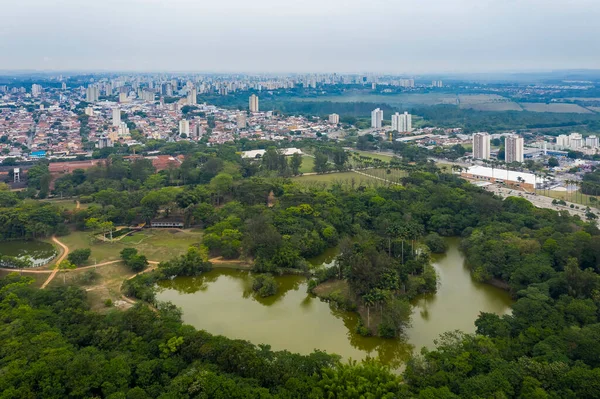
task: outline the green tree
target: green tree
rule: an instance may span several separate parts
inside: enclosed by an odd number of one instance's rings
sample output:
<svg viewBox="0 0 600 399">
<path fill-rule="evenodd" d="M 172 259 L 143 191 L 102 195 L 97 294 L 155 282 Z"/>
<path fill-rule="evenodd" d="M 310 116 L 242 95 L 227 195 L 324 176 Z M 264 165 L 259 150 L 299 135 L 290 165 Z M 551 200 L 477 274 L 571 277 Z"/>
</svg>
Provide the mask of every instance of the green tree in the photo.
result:
<svg viewBox="0 0 600 399">
<path fill-rule="evenodd" d="M 83 249 L 84 248 L 80 249 L 77 249 L 69 253 L 67 257 L 69 261 L 77 266 L 81 266 L 82 265 L 87 261 L 91 254 L 91 249 L 87 248 Z"/>
<path fill-rule="evenodd" d="M 70 262 L 70 261 L 66 259 L 62 261 L 57 265 L 57 270 L 62 271 L 63 277 L 63 283 L 66 284 L 66 274 L 69 270 L 73 270 L 76 269 L 76 265 Z"/>
<path fill-rule="evenodd" d="M 290 167 L 293 175 L 299 175 L 300 173 L 300 169 L 302 165 L 303 160 L 301 155 L 297 153 L 292 155 L 290 162 Z"/>
<path fill-rule="evenodd" d="M 324 173 L 328 171 L 328 156 L 322 152 L 320 151 L 316 151 L 315 154 L 314 168 L 314 172 L 321 174 Z"/>
</svg>

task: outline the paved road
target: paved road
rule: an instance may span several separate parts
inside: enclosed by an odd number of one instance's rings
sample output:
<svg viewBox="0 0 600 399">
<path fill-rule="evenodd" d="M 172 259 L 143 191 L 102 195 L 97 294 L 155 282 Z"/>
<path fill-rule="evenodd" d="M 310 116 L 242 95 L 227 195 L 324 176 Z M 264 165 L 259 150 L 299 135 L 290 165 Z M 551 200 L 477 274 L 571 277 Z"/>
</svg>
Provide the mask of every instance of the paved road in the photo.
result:
<svg viewBox="0 0 600 399">
<path fill-rule="evenodd" d="M 559 211 L 564 210 L 568 211 L 572 215 L 578 215 L 582 220 L 586 220 L 585 213 L 586 206 L 565 201 L 567 205 L 556 205 L 552 204 L 553 198 L 537 194 L 528 193 L 516 190 L 512 190 L 495 184 L 491 184 L 483 188 L 489 191 L 504 198 L 511 196 L 519 196 L 528 200 L 537 207 L 542 208 L 551 209 Z M 595 214 L 600 215 L 600 211 L 597 209 L 591 209 Z M 580 209 L 570 208 L 571 204 Z"/>
</svg>

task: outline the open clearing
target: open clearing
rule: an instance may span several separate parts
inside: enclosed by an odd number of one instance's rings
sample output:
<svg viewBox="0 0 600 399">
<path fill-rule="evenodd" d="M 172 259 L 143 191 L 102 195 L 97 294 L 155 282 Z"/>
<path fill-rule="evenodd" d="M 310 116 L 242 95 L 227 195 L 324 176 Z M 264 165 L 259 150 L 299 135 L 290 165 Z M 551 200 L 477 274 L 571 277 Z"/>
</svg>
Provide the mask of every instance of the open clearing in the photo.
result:
<svg viewBox="0 0 600 399">
<path fill-rule="evenodd" d="M 71 251 L 80 248 L 90 248 L 92 252 L 87 265 L 91 265 L 119 259 L 119 253 L 123 248 L 130 247 L 136 248 L 140 253 L 146 256 L 149 260 L 158 261 L 164 261 L 184 253 L 189 246 L 200 244 L 202 233 L 191 230 L 165 229 L 147 229 L 135 233 L 120 240 L 112 243 L 101 242 L 96 240 L 91 239 L 90 232 L 75 231 L 68 235 L 60 238 L 61 242 L 68 246 Z"/>
<path fill-rule="evenodd" d="M 547 104 L 545 103 L 519 103 L 526 111 L 535 112 L 565 113 L 577 113 L 581 114 L 588 113 L 592 113 L 591 111 L 576 104 L 554 103 Z"/>
<path fill-rule="evenodd" d="M 300 170 L 301 173 L 310 173 L 314 171 L 314 157 L 313 157 L 306 155 L 302 156 L 302 164 Z"/>
<path fill-rule="evenodd" d="M 371 185 L 380 183 L 384 184 L 379 180 L 350 171 L 351 172 L 329 173 L 325 174 L 313 175 L 294 177 L 293 180 L 297 182 L 311 184 L 316 183 L 335 184 L 335 183 L 352 185 L 353 184 L 357 187 L 360 185 Z"/>
</svg>

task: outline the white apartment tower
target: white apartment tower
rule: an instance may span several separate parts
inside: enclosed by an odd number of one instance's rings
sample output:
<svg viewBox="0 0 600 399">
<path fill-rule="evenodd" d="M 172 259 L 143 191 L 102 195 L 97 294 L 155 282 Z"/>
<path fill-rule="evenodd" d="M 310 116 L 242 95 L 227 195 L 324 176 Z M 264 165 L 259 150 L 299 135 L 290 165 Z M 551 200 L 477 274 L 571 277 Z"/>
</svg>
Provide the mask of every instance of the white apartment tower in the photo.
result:
<svg viewBox="0 0 600 399">
<path fill-rule="evenodd" d="M 381 109 L 377 108 L 377 109 L 373 110 L 371 114 L 371 127 L 373 128 L 377 128 L 377 129 L 382 127 L 383 117 L 383 112 Z"/>
<path fill-rule="evenodd" d="M 505 144 L 505 159 L 506 163 L 517 162 L 523 163 L 524 159 L 523 152 L 524 142 L 523 138 L 517 135 L 511 135 L 506 137 Z"/>
<path fill-rule="evenodd" d="M 190 132 L 190 125 L 189 120 L 182 119 L 179 123 L 179 133 L 180 135 L 185 134 L 189 136 Z"/>
<path fill-rule="evenodd" d="M 241 112 L 236 115 L 236 121 L 237 127 L 238 129 L 242 129 L 246 128 L 247 122 L 245 113 L 241 113 Z"/>
<path fill-rule="evenodd" d="M 188 105 L 196 105 L 197 103 L 197 90 L 194 88 L 188 92 L 187 101 Z"/>
<path fill-rule="evenodd" d="M 485 160 L 490 159 L 491 146 L 490 143 L 490 135 L 486 132 L 477 133 L 473 134 L 473 138 L 472 149 L 474 159 L 483 159 Z"/>
<path fill-rule="evenodd" d="M 97 102 L 99 99 L 99 90 L 97 86 L 89 86 L 86 90 L 86 102 Z"/>
<path fill-rule="evenodd" d="M 392 130 L 400 132 L 412 132 L 412 115 L 407 112 L 403 114 L 396 112 L 392 117 Z"/>
<path fill-rule="evenodd" d="M 113 108 L 112 111 L 112 125 L 115 127 L 119 127 L 121 123 L 121 116 L 120 109 L 118 108 Z"/>
<path fill-rule="evenodd" d="M 249 110 L 254 113 L 259 112 L 259 97 L 253 94 L 249 97 Z"/>
<path fill-rule="evenodd" d="M 598 137 L 594 135 L 589 135 L 585 140 L 585 142 L 587 147 L 595 148 L 599 146 L 599 141 Z"/>
<path fill-rule="evenodd" d="M 330 124 L 338 124 L 339 122 L 339 115 L 334 113 L 332 114 L 330 114 L 328 119 Z"/>
</svg>

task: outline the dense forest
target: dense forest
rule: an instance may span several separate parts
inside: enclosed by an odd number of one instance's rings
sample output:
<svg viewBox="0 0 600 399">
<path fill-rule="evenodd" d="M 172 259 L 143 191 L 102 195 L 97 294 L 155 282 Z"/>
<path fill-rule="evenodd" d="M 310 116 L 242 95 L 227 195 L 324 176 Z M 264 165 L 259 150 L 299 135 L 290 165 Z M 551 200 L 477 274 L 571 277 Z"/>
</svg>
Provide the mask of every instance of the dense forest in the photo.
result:
<svg viewBox="0 0 600 399">
<path fill-rule="evenodd" d="M 27 238 L 68 233 L 68 229 L 93 230 L 104 224 L 130 224 L 150 219 L 175 217 L 205 230 L 203 245 L 125 283 L 124 292 L 152 304 L 151 308 L 141 304 L 126 312 L 115 311 L 103 316 L 89 311 L 84 292 L 72 286 L 37 291 L 28 279 L 15 275 L 0 280 L 0 397 L 100 397 L 123 398 L 171 397 L 216 398 L 254 397 L 307 398 L 335 397 L 496 398 L 596 398 L 600 389 L 600 232 L 596 225 L 562 212 L 536 208 L 523 198 L 501 199 L 439 169 L 414 152 L 416 163 L 397 158 L 385 167 L 402 169 L 401 185 L 371 184 L 351 179 L 322 183 L 302 184 L 294 180 L 292 160 L 273 151 L 261 161 L 243 161 L 231 145 L 189 153 L 181 168 L 156 173 L 149 162 L 112 156 L 99 167 L 64 175 L 54 182 L 54 190 L 92 204 L 85 209 L 66 211 L 42 200 L 26 198 L 27 194 L 0 190 L 0 233 L 4 239 Z M 481 314 L 476 323 L 477 335 L 450 332 L 441 337 L 436 346 L 410 359 L 401 379 L 375 361 L 346 365 L 335 356 L 318 352 L 306 357 L 218 337 L 182 325 L 178 309 L 155 300 L 154 287 L 158 280 L 180 275 L 194 276 L 210 269 L 209 255 L 252 260 L 256 272 L 308 271 L 306 259 L 338 244 L 341 250 L 334 267 L 315 276 L 313 285 L 332 279 L 343 279 L 349 284 L 352 301 L 363 318 L 362 333 L 394 337 L 405 327 L 397 316 L 405 313 L 409 298 L 436 289 L 436 277 L 429 260 L 429 253 L 445 251 L 439 236 L 458 236 L 475 279 L 506 287 L 516 300 L 510 315 Z M 342 170 L 353 162 L 375 165 L 376 161 L 341 153 L 333 146 L 316 149 L 333 168 Z"/>
</svg>

